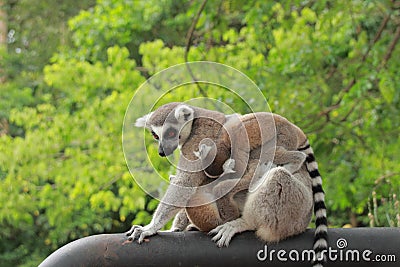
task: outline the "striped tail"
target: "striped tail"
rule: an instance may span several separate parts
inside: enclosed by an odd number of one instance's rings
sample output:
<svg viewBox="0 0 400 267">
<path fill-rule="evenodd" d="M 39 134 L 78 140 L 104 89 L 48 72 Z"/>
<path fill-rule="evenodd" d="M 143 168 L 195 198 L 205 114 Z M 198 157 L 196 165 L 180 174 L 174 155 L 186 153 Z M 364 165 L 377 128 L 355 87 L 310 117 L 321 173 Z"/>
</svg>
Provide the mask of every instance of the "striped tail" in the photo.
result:
<svg viewBox="0 0 400 267">
<path fill-rule="evenodd" d="M 322 267 L 324 262 L 326 261 L 326 256 L 322 256 L 322 251 L 326 250 L 328 249 L 327 236 L 327 227 L 326 208 L 324 200 L 325 196 L 324 192 L 322 188 L 322 179 L 318 170 L 318 165 L 316 161 L 311 147 L 308 140 L 307 140 L 304 146 L 297 150 L 304 152 L 307 156 L 306 161 L 306 166 L 310 176 L 312 179 L 312 187 L 314 202 L 314 212 L 316 220 L 315 225 L 316 225 L 314 241 L 313 248 L 315 252 L 316 257 L 312 263 L 314 267 Z"/>
</svg>

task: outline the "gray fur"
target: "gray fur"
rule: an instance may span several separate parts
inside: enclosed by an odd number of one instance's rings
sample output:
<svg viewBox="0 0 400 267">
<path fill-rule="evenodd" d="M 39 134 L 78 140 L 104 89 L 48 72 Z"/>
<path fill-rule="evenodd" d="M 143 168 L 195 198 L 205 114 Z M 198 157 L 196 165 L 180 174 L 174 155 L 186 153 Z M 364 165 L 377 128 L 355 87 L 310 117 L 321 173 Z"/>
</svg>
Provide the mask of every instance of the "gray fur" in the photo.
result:
<svg viewBox="0 0 400 267">
<path fill-rule="evenodd" d="M 310 180 L 303 177 L 307 177 L 307 171 L 303 169 L 298 174 L 292 175 L 289 171 L 282 167 L 276 167 L 268 172 L 261 186 L 255 191 L 248 195 L 241 218 L 228 222 L 213 229 L 209 234 L 214 234 L 213 241 L 217 242 L 217 246 L 228 246 L 231 239 L 236 233 L 251 230 L 255 230 L 258 237 L 264 241 L 269 242 L 277 242 L 290 236 L 298 234 L 304 231 L 308 225 L 311 219 L 313 203 Z"/>
<path fill-rule="evenodd" d="M 153 216 L 151 223 L 145 226 L 133 226 L 127 235 L 141 243 L 145 237 L 156 233 L 170 219 L 176 214 L 172 230 L 181 231 L 190 223 L 203 231 L 210 231 L 219 246 L 227 246 L 234 234 L 248 230 L 255 230 L 258 237 L 267 242 L 276 242 L 304 231 L 311 219 L 313 202 L 325 200 L 321 185 L 321 180 L 312 150 L 304 133 L 296 126 L 279 115 L 264 112 L 251 114 L 226 116 L 219 112 L 207 110 L 179 103 L 170 103 L 139 119 L 136 125 L 154 130 L 159 137 L 159 154 L 165 156 L 173 152 L 178 146 L 181 150 L 176 176 L 171 180 L 171 184 Z M 327 246 L 326 239 L 321 237 L 314 246 L 315 251 L 320 251 Z M 203 191 L 194 188 L 211 182 L 217 178 L 216 185 Z M 326 211 L 323 204 L 317 211 L 317 218 L 326 219 Z M 326 234 L 326 222 L 317 226 L 317 232 Z M 185 185 L 194 189 L 183 192 L 175 185 Z M 175 206 L 168 205 L 168 200 L 179 200 L 179 205 Z M 168 134 L 171 128 L 178 133 L 172 139 Z M 268 173 L 266 164 L 284 166 L 272 168 Z M 251 191 L 251 183 L 254 177 L 259 181 Z M 227 187 L 233 190 L 224 196 Z M 277 146 L 274 154 L 272 146 L 275 142 Z M 196 207 L 195 203 L 207 203 Z M 214 197 L 221 197 L 216 202 Z"/>
<path fill-rule="evenodd" d="M 195 188 L 202 184 L 206 183 L 207 177 L 198 164 L 198 159 L 193 153 L 199 146 L 202 140 L 208 138 L 216 139 L 220 129 L 225 121 L 225 115 L 221 113 L 207 110 L 195 107 L 181 109 L 181 113 L 175 112 L 176 108 L 184 105 L 180 103 L 171 103 L 163 106 L 150 115 L 146 115 L 138 120 L 140 125 L 144 124 L 146 128 L 154 131 L 156 128 L 161 131 L 157 133 L 160 142 L 159 151 L 165 152 L 165 156 L 173 152 L 172 148 L 181 147 L 181 156 L 178 163 L 177 172 L 155 212 L 150 223 L 145 226 L 139 226 L 135 225 L 126 233 L 132 241 L 137 239 L 139 243 L 142 243 L 145 237 L 153 235 L 160 229 L 184 207 L 186 207 L 192 201 L 195 194 Z M 179 134 L 173 138 L 169 138 L 165 135 L 170 127 L 176 130 Z M 180 203 L 176 207 L 166 203 Z M 176 219 L 178 224 L 185 220 Z M 189 188 L 183 192 L 182 187 Z M 186 131 L 183 135 L 181 131 Z M 192 110 L 193 114 L 189 114 Z M 199 167 L 199 171 L 195 170 Z"/>
</svg>

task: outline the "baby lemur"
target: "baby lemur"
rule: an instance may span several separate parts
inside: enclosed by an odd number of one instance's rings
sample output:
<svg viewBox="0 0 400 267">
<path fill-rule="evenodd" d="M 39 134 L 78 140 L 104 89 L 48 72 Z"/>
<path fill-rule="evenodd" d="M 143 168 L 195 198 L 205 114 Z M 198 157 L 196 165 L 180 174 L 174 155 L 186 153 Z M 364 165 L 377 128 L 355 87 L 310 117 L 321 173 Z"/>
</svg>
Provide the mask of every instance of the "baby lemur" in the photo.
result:
<svg viewBox="0 0 400 267">
<path fill-rule="evenodd" d="M 238 126 L 240 130 L 236 129 L 233 120 L 222 113 L 191 106 L 181 103 L 169 103 L 137 120 L 136 126 L 149 128 L 159 143 L 159 155 L 164 156 L 170 155 L 176 148 L 180 147 L 181 153 L 176 174 L 157 208 L 149 225 L 143 226 L 133 226 L 127 234 L 141 243 L 145 237 L 155 234 L 170 219 L 179 211 L 184 208 L 192 223 L 198 226 L 205 222 L 215 228 L 211 233 L 215 234 L 213 239 L 219 246 L 228 245 L 233 235 L 244 230 L 256 230 L 256 234 L 264 241 L 277 241 L 304 231 L 310 221 L 313 207 L 316 218 L 316 227 L 314 247 L 318 257 L 327 246 L 327 231 L 326 212 L 322 182 L 312 150 L 304 133 L 296 126 L 279 115 L 265 112 L 237 116 L 241 122 Z M 245 197 L 236 199 L 228 194 L 228 204 L 235 200 L 238 207 L 243 207 L 242 216 L 238 215 L 229 222 L 214 219 L 224 213 L 217 200 L 210 203 L 196 200 L 197 196 L 204 197 L 197 188 L 201 185 L 213 184 L 212 195 L 218 194 L 218 188 L 223 188 L 234 180 L 228 179 L 212 184 L 208 176 L 226 176 L 222 167 L 229 157 L 234 158 L 234 175 L 244 176 L 237 185 L 233 185 L 236 191 L 244 186 Z M 269 155 L 269 144 L 275 144 L 289 152 L 306 153 L 306 164 L 302 164 L 299 170 L 293 173 L 282 167 L 275 168 L 263 175 L 262 165 L 272 161 L 276 164 L 277 160 Z M 195 153 L 205 140 L 212 140 L 215 147 L 203 155 Z M 263 177 L 255 190 L 247 193 L 248 183 L 254 175 Z M 201 213 L 195 216 L 190 212 L 204 207 L 209 213 Z M 323 262 L 319 259 L 314 264 Z M 231 141 L 225 143 L 226 137 Z M 255 118 L 257 127 L 254 127 Z"/>
<path fill-rule="evenodd" d="M 183 210 L 176 216 L 171 229 L 173 231 L 181 231 L 187 228 L 192 229 L 196 229 L 207 232 L 213 229 L 217 226 L 229 221 L 239 218 L 242 207 L 238 205 L 236 195 L 240 191 L 248 191 L 251 181 L 261 181 L 263 177 L 269 170 L 270 165 L 260 163 L 259 159 L 250 159 L 243 177 L 237 177 L 232 169 L 234 168 L 234 160 L 228 159 L 224 165 L 224 174 L 219 178 L 217 183 L 213 186 L 198 190 L 191 199 L 192 205 Z M 297 151 L 288 151 L 281 147 L 277 147 L 273 161 L 273 165 L 278 165 L 283 166 L 292 174 L 300 169 L 304 163 L 306 156 L 303 152 Z M 195 203 L 210 203 L 205 205 L 196 206 Z M 174 176 L 170 176 L 170 180 L 176 179 Z M 273 148 L 267 153 L 274 153 Z M 190 221 L 195 223 L 189 225 Z"/>
</svg>

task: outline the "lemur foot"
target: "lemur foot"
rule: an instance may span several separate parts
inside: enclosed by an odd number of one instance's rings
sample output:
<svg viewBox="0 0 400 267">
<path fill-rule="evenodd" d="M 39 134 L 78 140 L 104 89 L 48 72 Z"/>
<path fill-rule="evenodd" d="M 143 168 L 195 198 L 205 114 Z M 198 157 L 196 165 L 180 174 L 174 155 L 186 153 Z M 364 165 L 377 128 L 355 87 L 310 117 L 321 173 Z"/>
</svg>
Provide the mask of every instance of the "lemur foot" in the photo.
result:
<svg viewBox="0 0 400 267">
<path fill-rule="evenodd" d="M 153 226 L 148 225 L 144 226 L 135 225 L 125 234 L 129 237 L 128 240 L 132 241 L 137 240 L 140 245 L 144 240 L 146 237 L 151 236 L 157 233 L 157 230 L 152 227 Z"/>
<path fill-rule="evenodd" d="M 212 241 L 216 242 L 216 243 L 218 247 L 222 247 L 224 246 L 228 247 L 230 242 L 232 238 L 235 234 L 250 230 L 255 230 L 254 227 L 250 226 L 245 220 L 243 217 L 241 217 L 237 219 L 218 226 L 209 232 L 209 235 L 215 235 L 212 239 Z"/>
<path fill-rule="evenodd" d="M 232 238 L 236 233 L 236 229 L 231 224 L 230 226 L 229 222 L 222 225 L 218 226 L 209 232 L 209 235 L 215 235 L 212 239 L 212 241 L 216 242 L 216 243 L 218 247 L 222 247 L 224 246 L 228 247 L 230 242 Z"/>
</svg>

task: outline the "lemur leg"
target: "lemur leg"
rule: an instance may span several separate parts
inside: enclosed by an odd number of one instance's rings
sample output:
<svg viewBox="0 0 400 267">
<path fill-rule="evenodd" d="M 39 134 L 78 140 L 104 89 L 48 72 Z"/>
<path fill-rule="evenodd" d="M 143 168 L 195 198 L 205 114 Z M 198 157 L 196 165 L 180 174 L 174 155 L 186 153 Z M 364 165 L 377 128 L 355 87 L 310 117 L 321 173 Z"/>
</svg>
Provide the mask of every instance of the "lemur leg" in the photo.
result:
<svg viewBox="0 0 400 267">
<path fill-rule="evenodd" d="M 187 228 L 190 223 L 190 222 L 187 216 L 185 209 L 181 209 L 175 217 L 171 226 L 170 231 L 174 232 L 178 232 L 183 231 Z"/>
<path fill-rule="evenodd" d="M 228 246 L 233 236 L 237 233 L 249 230 L 254 230 L 240 215 L 238 208 L 233 198 L 236 193 L 244 190 L 248 190 L 249 186 L 254 175 L 258 176 L 264 174 L 267 170 L 266 164 L 258 164 L 258 160 L 252 160 L 249 164 L 245 175 L 241 178 L 223 180 L 213 188 L 213 194 L 218 195 L 223 194 L 226 190 L 230 189 L 230 192 L 223 198 L 217 201 L 218 206 L 223 208 L 232 215 L 230 218 L 226 218 L 225 223 L 218 226 L 208 233 L 212 235 L 215 234 L 212 240 L 216 242 L 219 247 Z M 231 201 L 229 202 L 223 201 L 225 199 Z"/>
<path fill-rule="evenodd" d="M 228 246 L 230 241 L 235 234 L 249 230 L 256 230 L 256 235 L 265 242 L 276 242 L 288 237 L 305 231 L 311 219 L 313 200 L 311 189 L 307 187 L 297 179 L 292 176 L 284 167 L 276 167 L 266 174 L 267 175 L 263 183 L 256 191 L 249 193 L 242 216 L 238 219 L 224 224 L 212 230 L 210 234 L 215 235 L 213 239 L 219 246 Z"/>
<path fill-rule="evenodd" d="M 211 192 L 205 192 L 199 191 L 191 198 L 191 204 L 198 203 L 208 203 L 208 204 L 186 208 L 186 212 L 190 220 L 193 224 L 196 227 L 201 231 L 208 231 L 228 221 L 236 219 L 240 216 L 240 211 L 238 206 L 233 199 L 234 195 L 239 191 L 246 189 L 242 186 L 236 184 L 242 180 L 240 179 L 229 178 L 234 174 L 229 172 L 223 175 L 225 179 L 215 185 Z"/>
<path fill-rule="evenodd" d="M 261 187 L 256 191 L 250 194 L 246 202 L 246 207 L 243 213 L 243 217 L 248 223 L 256 228 L 256 235 L 262 240 L 268 242 L 277 242 L 287 237 L 301 233 L 306 229 L 311 219 L 313 203 L 313 198 L 311 189 L 306 186 L 292 175 L 289 171 L 282 167 L 277 167 L 270 171 Z"/>
<path fill-rule="evenodd" d="M 225 188 L 219 187 L 220 190 L 216 193 L 214 190 L 205 192 L 200 190 L 196 192 L 190 201 L 190 207 L 186 208 L 186 213 L 189 219 L 193 223 L 187 229 L 197 228 L 201 231 L 208 231 L 225 222 L 238 218 L 240 215 L 239 209 L 233 199 L 233 195 L 227 195 L 234 185 L 231 188 Z M 234 174 L 233 168 L 235 165 L 235 161 L 229 158 L 223 165 L 223 176 L 230 181 L 228 176 Z M 200 146 L 199 150 L 202 157 L 206 156 L 209 151 L 207 146 Z M 220 195 L 220 191 L 224 191 Z"/>
<path fill-rule="evenodd" d="M 223 221 L 223 223 L 236 219 L 240 217 L 240 210 L 234 198 L 237 193 L 241 191 L 248 190 L 254 175 L 256 179 L 261 178 L 268 169 L 266 164 L 259 163 L 257 158 L 257 160 L 251 160 L 243 177 L 239 178 L 235 178 L 235 173 L 229 172 L 224 169 L 224 175 L 220 177 L 217 181 L 220 180 L 213 188 L 212 192 L 217 199 L 217 205 L 219 209 L 221 218 Z M 235 160 L 229 159 L 227 161 L 233 161 Z M 231 167 L 235 167 L 232 164 Z"/>
<path fill-rule="evenodd" d="M 192 223 L 190 221 L 187 215 L 186 210 L 187 209 L 182 209 L 175 217 L 173 221 L 172 226 L 170 230 L 172 232 L 191 231 L 199 231 L 198 227 L 197 227 Z"/>
<path fill-rule="evenodd" d="M 193 224 L 196 227 L 201 231 L 208 231 L 223 223 L 223 221 L 220 216 L 219 210 L 216 203 L 214 194 L 203 192 L 201 192 L 194 195 L 191 200 L 190 205 L 194 205 L 197 203 L 209 203 L 204 205 L 187 207 L 186 212 L 189 219 Z"/>
<path fill-rule="evenodd" d="M 233 198 L 234 194 L 228 193 L 228 194 L 221 198 L 217 200 L 217 205 L 222 222 L 221 224 L 238 218 L 240 217 L 240 211 L 238 206 L 234 200 Z M 216 227 L 216 226 L 212 228 L 210 229 L 212 229 Z"/>
</svg>

